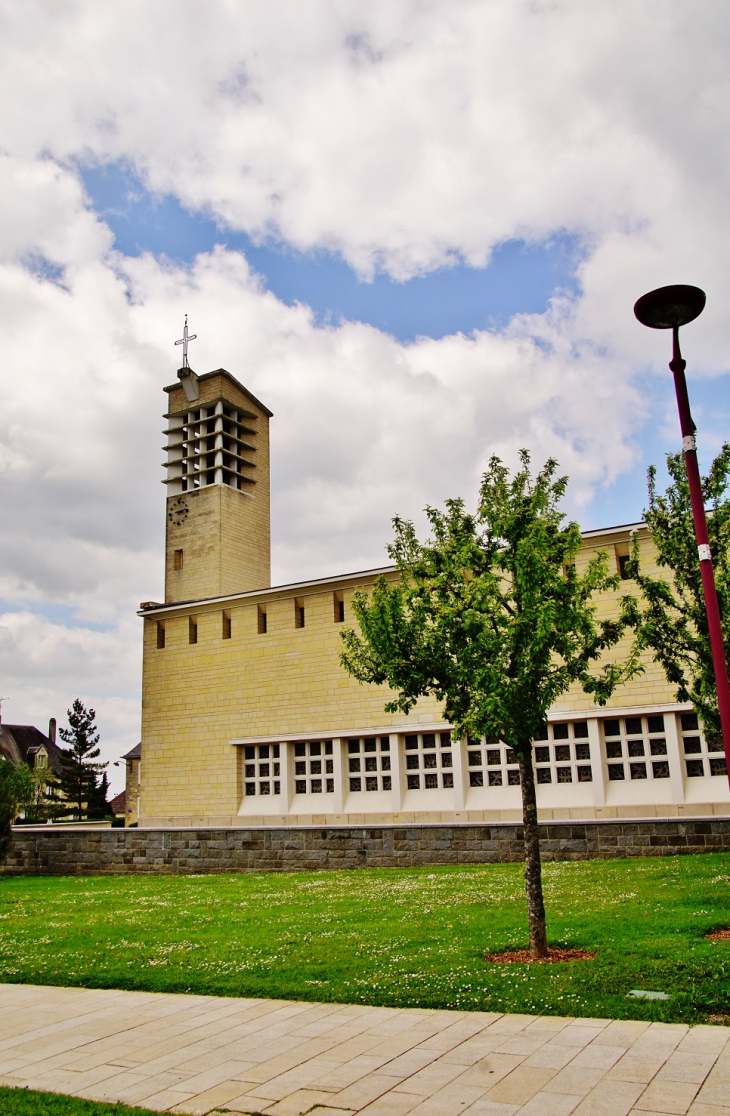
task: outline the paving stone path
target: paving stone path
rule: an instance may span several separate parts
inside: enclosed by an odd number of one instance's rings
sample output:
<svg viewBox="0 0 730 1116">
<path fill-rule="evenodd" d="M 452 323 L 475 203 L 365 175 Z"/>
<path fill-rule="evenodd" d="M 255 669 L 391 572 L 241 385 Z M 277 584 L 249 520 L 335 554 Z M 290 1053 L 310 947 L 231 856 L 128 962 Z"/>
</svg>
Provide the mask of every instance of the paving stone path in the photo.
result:
<svg viewBox="0 0 730 1116">
<path fill-rule="evenodd" d="M 623 1116 L 653 1113 L 699 1116 L 730 1116 L 730 1028 L 619 1021 L 409 1009 L 0 984 L 0 1082 L 179 1113 L 264 1113 L 268 1116 L 406 1116 L 569 1116 Z"/>
</svg>

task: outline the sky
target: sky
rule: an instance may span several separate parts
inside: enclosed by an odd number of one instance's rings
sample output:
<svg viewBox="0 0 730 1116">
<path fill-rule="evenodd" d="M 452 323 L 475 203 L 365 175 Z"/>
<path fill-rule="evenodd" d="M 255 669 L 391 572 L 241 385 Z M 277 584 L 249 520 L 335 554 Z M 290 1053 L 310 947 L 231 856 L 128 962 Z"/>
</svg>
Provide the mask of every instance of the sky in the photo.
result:
<svg viewBox="0 0 730 1116">
<path fill-rule="evenodd" d="M 481 473 L 493 452 L 513 466 L 523 445 L 537 464 L 554 455 L 570 478 L 565 510 L 586 529 L 638 521 L 646 502 L 646 468 L 680 446 L 666 335 L 639 327 L 631 311 L 638 295 L 671 282 L 695 283 L 707 292 L 707 311 L 682 332 L 701 460 L 706 465 L 727 436 L 730 413 L 730 277 L 726 262 L 730 176 L 730 15 L 721 0 L 595 0 L 311 0 L 242 5 L 226 0 L 127 0 L 123 5 L 90 5 L 82 0 L 1 0 L 0 93 L 7 110 L 0 121 L 0 329 L 0 694 L 4 722 L 45 725 L 79 697 L 97 710 L 104 758 L 113 762 L 140 739 L 141 600 L 161 599 L 163 584 L 162 388 L 175 380 L 184 314 L 196 335 L 189 361 L 199 374 L 223 365 L 272 409 L 273 584 L 383 565 L 394 514 L 423 523 L 423 508 L 457 494 L 474 501 Z M 109 767 L 113 788 L 122 789 L 123 767 Z"/>
</svg>

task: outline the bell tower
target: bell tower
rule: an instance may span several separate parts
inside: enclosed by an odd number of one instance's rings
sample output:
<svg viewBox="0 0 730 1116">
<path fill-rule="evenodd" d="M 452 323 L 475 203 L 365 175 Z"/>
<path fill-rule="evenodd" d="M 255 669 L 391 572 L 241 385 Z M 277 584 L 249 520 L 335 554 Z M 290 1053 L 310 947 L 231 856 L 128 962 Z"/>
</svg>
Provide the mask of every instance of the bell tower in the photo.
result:
<svg viewBox="0 0 730 1116">
<path fill-rule="evenodd" d="M 169 397 L 165 470 L 167 475 L 165 603 L 198 600 L 270 586 L 269 420 L 273 413 L 223 368 L 198 376 L 187 365 L 187 321 L 183 366 L 178 372 L 179 383 L 164 388 Z"/>
</svg>

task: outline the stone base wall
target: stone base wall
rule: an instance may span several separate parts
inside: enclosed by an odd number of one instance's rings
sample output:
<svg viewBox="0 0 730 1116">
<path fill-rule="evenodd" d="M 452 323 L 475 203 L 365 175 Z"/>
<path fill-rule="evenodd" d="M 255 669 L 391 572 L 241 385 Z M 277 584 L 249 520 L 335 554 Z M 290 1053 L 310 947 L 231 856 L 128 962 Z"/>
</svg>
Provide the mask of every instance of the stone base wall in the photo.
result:
<svg viewBox="0 0 730 1116">
<path fill-rule="evenodd" d="M 504 823 L 493 825 L 411 825 L 368 827 L 290 828 L 71 830 L 15 829 L 13 845 L 1 870 L 11 875 L 162 874 L 287 871 L 513 862 L 523 860 L 522 826 Z M 541 826 L 542 855 L 545 860 L 656 856 L 730 850 L 730 819 L 711 818 L 631 822 L 555 823 Z"/>
</svg>

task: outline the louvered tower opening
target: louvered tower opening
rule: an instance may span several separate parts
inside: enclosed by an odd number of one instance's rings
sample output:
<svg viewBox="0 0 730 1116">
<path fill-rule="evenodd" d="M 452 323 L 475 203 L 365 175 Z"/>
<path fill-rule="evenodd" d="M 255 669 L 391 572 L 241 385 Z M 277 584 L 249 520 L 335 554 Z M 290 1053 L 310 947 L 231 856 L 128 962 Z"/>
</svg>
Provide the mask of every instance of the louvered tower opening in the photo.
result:
<svg viewBox="0 0 730 1116">
<path fill-rule="evenodd" d="M 168 415 L 169 425 L 167 431 L 166 460 L 168 496 L 216 485 L 224 485 L 251 494 L 256 481 L 255 475 L 256 465 L 257 416 L 250 412 L 236 407 L 221 399 L 203 406 L 197 406 L 185 412 Z"/>
</svg>

